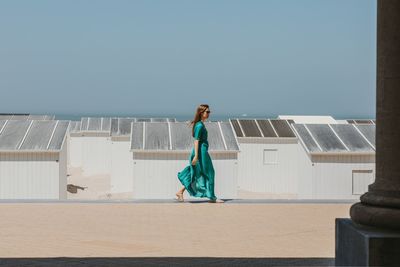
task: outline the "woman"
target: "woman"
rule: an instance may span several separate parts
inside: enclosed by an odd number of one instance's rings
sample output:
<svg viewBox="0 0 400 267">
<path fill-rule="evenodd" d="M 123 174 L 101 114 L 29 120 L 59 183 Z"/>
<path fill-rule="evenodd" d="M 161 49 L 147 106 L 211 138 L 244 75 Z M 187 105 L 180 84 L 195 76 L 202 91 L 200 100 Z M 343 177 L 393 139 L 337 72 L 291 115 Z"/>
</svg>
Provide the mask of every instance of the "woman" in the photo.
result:
<svg viewBox="0 0 400 267">
<path fill-rule="evenodd" d="M 208 140 L 207 142 L 208 132 L 203 122 L 209 117 L 210 112 L 208 104 L 203 104 L 198 107 L 193 121 L 191 121 L 192 127 L 192 135 L 194 138 L 194 147 L 189 158 L 189 166 L 185 167 L 181 172 L 178 172 L 178 178 L 184 187 L 179 190 L 176 194 L 178 201 L 184 202 L 183 195 L 185 188 L 191 196 L 200 197 L 206 197 L 210 199 L 209 202 L 214 203 L 223 203 L 224 201 L 216 198 L 214 191 L 214 176 L 215 174 L 211 158 L 208 152 Z"/>
</svg>

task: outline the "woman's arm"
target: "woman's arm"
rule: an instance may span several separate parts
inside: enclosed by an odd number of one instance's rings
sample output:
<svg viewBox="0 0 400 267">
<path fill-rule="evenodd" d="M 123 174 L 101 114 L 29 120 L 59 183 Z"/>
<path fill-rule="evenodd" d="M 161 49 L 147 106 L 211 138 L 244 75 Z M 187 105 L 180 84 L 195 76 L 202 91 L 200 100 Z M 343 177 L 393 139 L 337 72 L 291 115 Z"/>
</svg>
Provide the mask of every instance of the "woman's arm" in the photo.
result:
<svg viewBox="0 0 400 267">
<path fill-rule="evenodd" d="M 194 140 L 194 145 L 195 155 L 192 161 L 192 165 L 195 165 L 197 163 L 198 157 L 198 152 L 199 140 Z"/>
</svg>

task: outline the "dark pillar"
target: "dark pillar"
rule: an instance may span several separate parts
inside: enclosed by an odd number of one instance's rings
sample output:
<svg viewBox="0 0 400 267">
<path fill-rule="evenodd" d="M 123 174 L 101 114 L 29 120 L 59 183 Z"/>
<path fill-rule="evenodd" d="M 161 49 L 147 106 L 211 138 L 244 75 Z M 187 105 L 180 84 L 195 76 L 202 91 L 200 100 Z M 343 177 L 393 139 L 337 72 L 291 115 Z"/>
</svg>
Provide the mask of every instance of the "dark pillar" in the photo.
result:
<svg viewBox="0 0 400 267">
<path fill-rule="evenodd" d="M 375 182 L 369 186 L 369 191 L 360 197 L 361 202 L 353 205 L 350 210 L 350 215 L 354 223 L 372 226 L 396 229 L 400 229 L 400 0 L 378 0 L 377 51 L 377 88 L 376 141 L 376 178 Z"/>
<path fill-rule="evenodd" d="M 336 253 L 335 265 L 340 266 L 400 266 L 400 0 L 378 0 L 378 53 L 376 103 L 376 173 L 375 182 L 368 187 L 368 192 L 360 197 L 361 202 L 353 205 L 350 209 L 350 216 L 352 220 L 346 219 L 336 219 Z"/>
<path fill-rule="evenodd" d="M 369 191 L 360 197 L 361 202 L 353 205 L 350 210 L 351 219 L 336 219 L 336 257 L 335 261 L 337 266 L 400 266 L 400 0 L 378 0 L 377 69 L 377 91 L 376 142 L 376 178 L 374 183 L 369 186 Z"/>
</svg>

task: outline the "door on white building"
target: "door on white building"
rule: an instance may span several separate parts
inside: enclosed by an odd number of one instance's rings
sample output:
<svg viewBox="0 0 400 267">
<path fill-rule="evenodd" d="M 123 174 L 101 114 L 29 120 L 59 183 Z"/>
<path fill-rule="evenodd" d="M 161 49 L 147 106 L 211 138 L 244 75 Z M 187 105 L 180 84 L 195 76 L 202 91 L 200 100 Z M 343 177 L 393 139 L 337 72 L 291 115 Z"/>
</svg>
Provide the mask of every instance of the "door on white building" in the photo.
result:
<svg viewBox="0 0 400 267">
<path fill-rule="evenodd" d="M 373 183 L 375 178 L 372 170 L 353 170 L 352 173 L 352 194 L 355 195 L 359 195 L 363 194 L 368 191 L 368 185 Z"/>
</svg>

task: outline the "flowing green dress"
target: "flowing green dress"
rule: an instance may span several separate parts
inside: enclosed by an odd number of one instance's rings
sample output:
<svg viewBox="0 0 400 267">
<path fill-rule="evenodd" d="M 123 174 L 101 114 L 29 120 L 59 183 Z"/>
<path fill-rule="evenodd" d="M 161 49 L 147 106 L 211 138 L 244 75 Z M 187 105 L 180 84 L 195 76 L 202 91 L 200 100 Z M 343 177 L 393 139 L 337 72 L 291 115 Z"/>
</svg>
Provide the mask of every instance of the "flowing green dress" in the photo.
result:
<svg viewBox="0 0 400 267">
<path fill-rule="evenodd" d="M 189 166 L 185 167 L 181 172 L 178 172 L 178 178 L 182 184 L 186 189 L 189 192 L 190 196 L 199 197 L 206 197 L 212 200 L 217 200 L 214 191 L 214 179 L 215 173 L 212 162 L 211 158 L 208 152 L 208 133 L 206 127 L 202 121 L 198 121 L 195 125 L 194 132 L 194 138 L 199 141 L 198 162 L 197 160 L 196 165 L 192 165 L 192 161 L 195 155 L 194 147 L 189 157 Z"/>
</svg>

